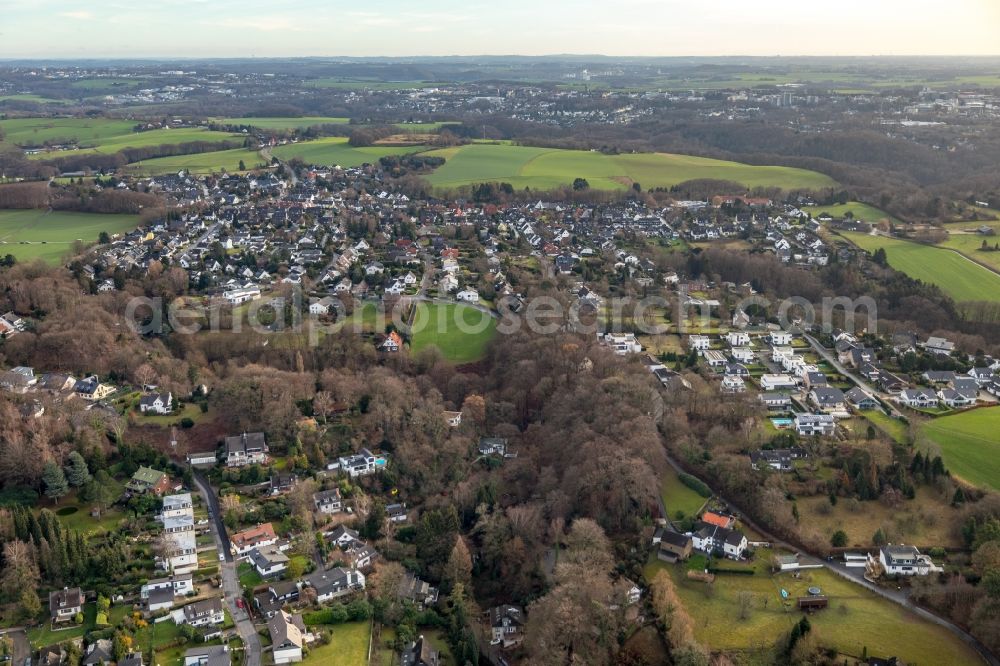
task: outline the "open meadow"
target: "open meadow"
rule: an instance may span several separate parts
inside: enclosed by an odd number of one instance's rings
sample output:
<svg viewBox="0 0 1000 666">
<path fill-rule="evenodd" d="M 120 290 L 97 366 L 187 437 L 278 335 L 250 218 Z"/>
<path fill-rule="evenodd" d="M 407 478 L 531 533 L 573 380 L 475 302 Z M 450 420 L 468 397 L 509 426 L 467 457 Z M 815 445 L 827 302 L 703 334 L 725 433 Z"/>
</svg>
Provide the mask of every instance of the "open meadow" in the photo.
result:
<svg viewBox="0 0 1000 666">
<path fill-rule="evenodd" d="M 1000 406 L 972 410 L 928 421 L 922 426 L 923 431 L 941 450 L 941 454 L 946 466 L 952 474 L 974 485 L 1000 490 L 1000 439 L 997 435 L 1000 430 Z"/>
<path fill-rule="evenodd" d="M 367 163 L 377 163 L 382 156 L 408 154 L 426 150 L 426 146 L 378 146 L 354 147 L 349 145 L 346 137 L 329 137 L 318 140 L 274 147 L 272 154 L 282 160 L 297 158 L 308 164 L 328 166 L 354 167 Z"/>
<path fill-rule="evenodd" d="M 922 619 L 901 607 L 841 578 L 825 569 L 804 570 L 797 579 L 790 571 L 772 576 L 769 571 L 770 551 L 762 550 L 753 566 L 754 575 L 719 574 L 712 585 L 688 579 L 684 565 L 668 565 L 653 559 L 646 567 L 647 582 L 661 569 L 667 569 L 676 584 L 679 597 L 692 620 L 696 639 L 711 649 L 743 653 L 754 663 L 770 663 L 775 644 L 782 640 L 804 615 L 793 606 L 795 598 L 807 595 L 807 588 L 817 586 L 830 600 L 830 607 L 809 616 L 813 632 L 822 645 L 834 647 L 842 654 L 860 658 L 863 652 L 880 657 L 896 656 L 907 663 L 930 664 L 982 664 L 980 657 L 961 640 L 943 628 Z M 750 608 L 741 620 L 739 597 L 745 592 L 750 594 Z M 785 607 L 780 593 L 783 588 L 789 593 L 791 604 Z M 718 566 L 737 568 L 743 566 L 727 561 Z"/>
<path fill-rule="evenodd" d="M 843 237 L 868 252 L 873 252 L 879 248 L 885 249 L 888 262 L 891 267 L 921 281 L 939 286 L 942 290 L 958 302 L 969 301 L 1000 301 L 1000 276 L 954 251 L 941 248 L 893 238 L 856 233 L 841 233 Z"/>
<path fill-rule="evenodd" d="M 248 170 L 266 165 L 257 152 L 249 149 L 240 148 L 228 150 L 163 157 L 130 164 L 124 170 L 133 175 L 158 175 L 166 173 L 176 173 L 182 170 L 195 174 L 209 174 L 224 171 L 231 173 L 240 171 L 240 163 L 243 162 L 244 168 Z"/>
<path fill-rule="evenodd" d="M 416 353 L 427 346 L 436 346 L 441 352 L 443 357 L 451 361 L 460 363 L 476 361 L 484 355 L 486 346 L 495 334 L 496 322 L 490 315 L 479 309 L 465 305 L 457 304 L 425 303 L 417 303 L 411 336 L 411 352 Z"/>
<path fill-rule="evenodd" d="M 135 229 L 139 221 L 138 216 L 37 210 L 0 210 L 0 256 L 12 253 L 20 262 L 41 259 L 51 264 L 56 263 L 68 251 L 75 240 L 79 239 L 85 242 L 95 242 L 102 231 L 112 234 L 122 233 Z"/>
<path fill-rule="evenodd" d="M 213 119 L 217 122 L 228 125 L 235 125 L 256 127 L 262 129 L 281 130 L 302 129 L 314 126 L 328 124 L 345 124 L 349 123 L 350 118 L 342 117 L 305 116 L 301 117 L 248 117 Z"/>
<path fill-rule="evenodd" d="M 484 181 L 510 182 L 515 188 L 549 189 L 572 184 L 575 178 L 585 178 L 594 189 L 625 189 L 637 182 L 643 187 L 669 187 L 688 180 L 705 178 L 735 181 L 746 187 L 771 186 L 787 189 L 832 186 L 835 182 L 825 175 L 807 170 L 776 166 L 757 166 L 693 156 L 661 153 L 644 153 L 608 155 L 597 152 L 476 143 L 455 148 L 432 151 L 427 154 L 444 156 L 447 162 L 427 178 L 433 185 L 443 188 L 452 188 Z"/>
<path fill-rule="evenodd" d="M 901 221 L 897 218 L 871 205 L 859 202 L 849 202 L 845 204 L 809 207 L 805 209 L 815 218 L 824 213 L 828 213 L 835 219 L 843 218 L 847 213 L 851 213 L 853 219 L 875 224 L 885 220 L 898 225 Z"/>
<path fill-rule="evenodd" d="M 34 146 L 41 145 L 47 141 L 53 142 L 76 141 L 82 146 L 92 146 L 105 139 L 132 133 L 135 121 L 103 118 L 16 118 L 0 120 L 0 128 L 3 132 L 5 142 L 20 146 Z"/>
<path fill-rule="evenodd" d="M 165 145 L 176 145 L 195 142 L 229 143 L 234 146 L 242 145 L 243 137 L 239 135 L 213 131 L 203 128 L 181 128 L 179 129 L 159 129 L 140 132 L 132 132 L 98 139 L 89 146 L 70 151 L 59 151 L 40 153 L 28 156 L 32 159 L 52 159 L 67 155 L 94 154 L 112 154 L 127 148 L 141 148 Z"/>
</svg>

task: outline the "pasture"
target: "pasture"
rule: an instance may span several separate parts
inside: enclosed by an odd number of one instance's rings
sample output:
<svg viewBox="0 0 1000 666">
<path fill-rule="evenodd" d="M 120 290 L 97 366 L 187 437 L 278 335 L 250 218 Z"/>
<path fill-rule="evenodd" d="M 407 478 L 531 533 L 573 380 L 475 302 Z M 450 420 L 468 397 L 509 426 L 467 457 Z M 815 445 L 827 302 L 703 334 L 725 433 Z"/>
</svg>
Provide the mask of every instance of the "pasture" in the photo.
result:
<svg viewBox="0 0 1000 666">
<path fill-rule="evenodd" d="M 854 219 L 874 224 L 886 220 L 895 224 L 902 223 L 898 219 L 875 207 L 861 202 L 847 202 L 849 203 L 829 206 L 821 206 L 809 207 L 805 209 L 814 219 L 823 213 L 828 213 L 835 219 L 843 218 L 847 213 L 851 213 Z"/>
<path fill-rule="evenodd" d="M 314 126 L 328 124 L 348 124 L 350 119 L 342 117 L 329 117 L 311 116 L 309 117 L 251 117 L 215 119 L 216 122 L 228 125 L 250 126 L 262 129 L 277 130 L 303 129 Z"/>
<path fill-rule="evenodd" d="M 891 267 L 921 281 L 937 285 L 957 302 L 970 301 L 1000 301 L 1000 276 L 954 251 L 893 238 L 856 233 L 843 233 L 842 236 L 862 249 L 872 253 L 880 247 L 885 250 L 888 262 Z"/>
<path fill-rule="evenodd" d="M 992 407 L 972 410 L 927 421 L 922 427 L 923 433 L 940 448 L 944 463 L 952 474 L 973 485 L 1000 490 L 1000 438 L 996 437 L 1000 429 L 1000 408 Z"/>
<path fill-rule="evenodd" d="M 486 346 L 495 334 L 496 322 L 490 315 L 483 311 L 466 305 L 450 303 L 429 303 L 421 302 L 417 304 L 411 332 L 411 350 L 414 354 L 429 346 L 434 346 L 439 349 L 443 357 L 451 361 L 460 363 L 476 361 L 484 355 Z"/>
<path fill-rule="evenodd" d="M 224 171 L 234 173 L 240 171 L 240 161 L 244 163 L 245 169 L 249 170 L 266 165 L 258 153 L 249 149 L 239 148 L 228 150 L 155 158 L 127 165 L 125 170 L 132 175 L 158 175 L 168 173 L 176 173 L 182 170 L 195 174 L 208 174 Z"/>
<path fill-rule="evenodd" d="M 34 146 L 49 142 L 57 143 L 75 141 L 82 146 L 94 146 L 101 141 L 112 137 L 131 134 L 136 123 L 134 121 L 103 118 L 16 118 L 0 120 L 0 128 L 3 132 L 5 142 L 21 146 Z"/>
<path fill-rule="evenodd" d="M 94 243 L 102 230 L 112 235 L 136 229 L 140 218 L 132 215 L 115 215 L 39 210 L 0 210 L 0 255 L 13 254 L 20 262 L 41 259 L 51 264 L 57 263 L 77 239 Z"/>
<path fill-rule="evenodd" d="M 694 156 L 659 153 L 608 155 L 597 152 L 554 149 L 482 143 L 475 143 L 456 148 L 429 151 L 428 155 L 443 156 L 448 161 L 427 178 L 433 185 L 440 188 L 453 188 L 485 181 L 506 181 L 516 188 L 550 189 L 571 184 L 575 178 L 586 178 L 591 188 L 608 190 L 629 188 L 635 182 L 644 187 L 669 187 L 688 180 L 704 178 L 735 181 L 745 187 L 772 186 L 788 189 L 801 188 L 817 188 L 833 185 L 834 181 L 825 175 L 801 169 L 773 166 L 755 166 Z"/>
<path fill-rule="evenodd" d="M 685 566 L 663 564 L 654 559 L 646 566 L 646 577 L 649 582 L 659 570 L 666 569 L 672 577 L 683 605 L 693 620 L 695 638 L 713 650 L 732 650 L 765 660 L 769 658 L 776 642 L 785 637 L 802 615 L 792 604 L 786 608 L 779 591 L 785 589 L 792 600 L 806 595 L 809 587 L 817 585 L 830 600 L 830 607 L 809 616 L 813 633 L 822 645 L 833 647 L 843 654 L 859 657 L 866 648 L 869 655 L 896 656 L 908 663 L 982 664 L 978 655 L 962 641 L 945 629 L 922 619 L 901 607 L 824 569 L 806 570 L 796 579 L 791 572 L 771 576 L 768 570 L 770 551 L 761 550 L 753 567 L 754 575 L 719 574 L 711 585 L 687 579 Z M 750 609 L 741 620 L 739 596 L 742 591 L 750 594 Z M 741 566 L 727 561 L 720 566 L 735 568 Z"/>
<path fill-rule="evenodd" d="M 177 129 L 159 129 L 141 132 L 130 132 L 101 138 L 89 146 L 70 151 L 60 151 L 36 154 L 28 157 L 32 159 L 51 159 L 66 155 L 95 154 L 112 154 L 127 148 L 140 148 L 164 145 L 176 145 L 200 141 L 217 143 L 228 142 L 235 146 L 242 145 L 243 136 L 222 132 L 211 131 L 204 128 L 179 128 Z"/>
<path fill-rule="evenodd" d="M 275 147 L 271 152 L 276 157 L 282 160 L 297 158 L 308 164 L 328 166 L 355 167 L 366 163 L 375 164 L 382 156 L 408 154 L 425 150 L 426 146 L 378 146 L 356 147 L 350 146 L 347 139 L 343 137 L 330 137 L 317 140 Z"/>
</svg>

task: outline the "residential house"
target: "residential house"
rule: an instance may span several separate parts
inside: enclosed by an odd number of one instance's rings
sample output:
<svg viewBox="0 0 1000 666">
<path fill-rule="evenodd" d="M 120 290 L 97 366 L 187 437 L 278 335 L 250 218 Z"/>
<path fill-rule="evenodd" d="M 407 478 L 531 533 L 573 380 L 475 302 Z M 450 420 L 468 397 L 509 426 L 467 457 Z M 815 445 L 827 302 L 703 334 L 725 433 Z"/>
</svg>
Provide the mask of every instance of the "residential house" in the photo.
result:
<svg viewBox="0 0 1000 666">
<path fill-rule="evenodd" d="M 267 460 L 268 449 L 263 432 L 254 432 L 233 436 L 225 437 L 225 446 L 226 464 L 230 467 L 243 466 L 253 464 L 265 464 Z"/>
<path fill-rule="evenodd" d="M 878 401 L 869 393 L 859 387 L 854 387 L 845 394 L 845 400 L 854 409 L 860 411 L 867 411 L 877 409 L 879 405 Z"/>
<path fill-rule="evenodd" d="M 179 616 L 182 622 L 196 627 L 210 625 L 221 625 L 224 621 L 224 612 L 221 598 L 215 597 L 194 602 L 185 606 Z"/>
<path fill-rule="evenodd" d="M 266 523 L 256 527 L 234 534 L 230 538 L 232 554 L 239 559 L 247 558 L 252 550 L 276 544 L 278 539 L 271 523 Z"/>
<path fill-rule="evenodd" d="M 34 373 L 33 368 L 25 366 L 17 366 L 8 371 L 0 374 L 0 388 L 9 392 L 23 394 L 27 392 L 37 385 L 38 380 Z"/>
<path fill-rule="evenodd" d="M 360 537 L 358 532 L 341 524 L 336 526 L 331 530 L 325 533 L 324 536 L 330 543 L 339 547 L 344 548 L 355 542 L 360 542 Z"/>
<path fill-rule="evenodd" d="M 687 560 L 691 554 L 693 546 L 693 541 L 691 537 L 665 528 L 659 535 L 660 540 L 658 544 L 657 558 L 662 561 L 673 563 L 679 561 Z"/>
<path fill-rule="evenodd" d="M 457 427 L 461 424 L 462 416 L 462 411 L 444 411 L 443 414 L 445 421 L 449 427 Z"/>
<path fill-rule="evenodd" d="M 491 637 L 491 645 L 500 645 L 505 648 L 512 647 L 519 644 L 523 641 L 526 618 L 523 609 L 519 606 L 506 604 L 490 608 L 487 612 Z"/>
<path fill-rule="evenodd" d="M 273 617 L 268 620 L 267 625 L 271 640 L 273 660 L 275 664 L 283 664 L 303 661 L 303 647 L 308 633 L 300 615 L 291 615 L 280 609 Z"/>
<path fill-rule="evenodd" d="M 279 576 L 288 568 L 289 558 L 275 545 L 270 545 L 251 549 L 249 556 L 249 561 L 260 576 L 265 579 Z"/>
<path fill-rule="evenodd" d="M 888 575 L 897 575 L 910 576 L 917 575 L 922 576 L 941 571 L 941 568 L 935 565 L 929 556 L 921 554 L 917 548 L 913 546 L 887 544 L 879 549 L 878 560 L 884 572 Z"/>
<path fill-rule="evenodd" d="M 391 331 L 379 345 L 379 349 L 384 352 L 393 353 L 400 351 L 403 346 L 403 340 L 397 331 Z"/>
<path fill-rule="evenodd" d="M 152 493 L 156 495 L 162 495 L 170 488 L 170 479 L 166 473 L 147 467 L 142 466 L 136 471 L 126 485 L 126 489 L 130 492 L 138 494 Z"/>
<path fill-rule="evenodd" d="M 925 388 L 912 388 L 910 389 L 904 389 L 900 394 L 898 400 L 901 404 L 914 408 L 930 408 L 938 405 L 938 396 L 933 390 Z"/>
<path fill-rule="evenodd" d="M 139 405 L 141 413 L 145 414 L 149 413 L 162 415 L 169 414 L 172 410 L 172 394 L 169 392 L 165 393 L 161 393 L 146 395 L 141 398 Z"/>
<path fill-rule="evenodd" d="M 765 374 L 760 377 L 760 384 L 762 391 L 771 392 L 782 390 L 793 390 L 797 388 L 798 384 L 797 380 L 792 376 L 785 374 Z"/>
<path fill-rule="evenodd" d="M 811 390 L 809 396 L 809 400 L 821 412 L 838 416 L 848 416 L 844 392 L 839 389 L 834 387 L 816 387 Z"/>
<path fill-rule="evenodd" d="M 339 488 L 332 488 L 334 489 L 314 493 L 313 500 L 315 508 L 320 512 L 326 514 L 332 514 L 339 513 L 343 508 L 343 504 Z"/>
<path fill-rule="evenodd" d="M 746 385 L 742 378 L 736 375 L 730 375 L 728 374 L 723 377 L 721 385 L 721 391 L 724 393 L 742 393 L 746 391 Z"/>
<path fill-rule="evenodd" d="M 400 666 L 440 666 L 441 662 L 439 653 L 433 647 L 430 642 L 423 636 L 419 636 L 417 640 L 402 651 Z"/>
<path fill-rule="evenodd" d="M 792 404 L 790 397 L 787 394 L 774 392 L 765 392 L 758 394 L 758 400 L 770 411 L 785 411 L 791 408 Z"/>
<path fill-rule="evenodd" d="M 200 646 L 186 650 L 184 654 L 184 666 L 231 666 L 231 660 L 227 645 L 212 645 L 208 646 Z"/>
<path fill-rule="evenodd" d="M 788 471 L 792 469 L 794 460 L 805 458 L 807 455 L 806 450 L 796 447 L 784 449 L 758 450 L 750 453 L 751 466 L 758 470 L 768 467 L 778 471 Z"/>
<path fill-rule="evenodd" d="M 50 617 L 53 623 L 65 622 L 72 621 L 77 613 L 81 613 L 84 600 L 83 593 L 79 587 L 70 588 L 65 586 L 62 590 L 55 590 L 49 593 L 49 603 Z"/>
<path fill-rule="evenodd" d="M 690 335 L 688 341 L 689 348 L 699 352 L 704 351 L 709 349 L 711 345 L 711 341 L 709 337 L 704 335 Z"/>
<path fill-rule="evenodd" d="M 335 568 L 310 574 L 303 579 L 304 584 L 316 590 L 318 603 L 325 603 L 331 600 L 365 588 L 365 576 L 360 571 L 347 569 L 340 567 Z"/>
<path fill-rule="evenodd" d="M 479 304 L 480 297 L 477 291 L 473 289 L 466 289 L 458 292 L 456 295 L 457 300 L 475 304 Z"/>
<path fill-rule="evenodd" d="M 298 601 L 300 593 L 297 581 L 273 581 L 266 590 L 254 595 L 254 604 L 260 613 L 265 619 L 269 619 L 286 605 Z"/>
<path fill-rule="evenodd" d="M 83 399 L 90 401 L 95 401 L 102 400 L 116 391 L 115 387 L 110 385 L 100 383 L 98 377 L 93 375 L 77 381 L 74 390 L 76 395 Z"/>
<path fill-rule="evenodd" d="M 502 457 L 506 457 L 507 451 L 507 439 L 496 437 L 483 437 L 479 439 L 478 449 L 479 455 L 484 456 L 498 455 Z"/>
<path fill-rule="evenodd" d="M 741 531 L 717 526 L 700 520 L 695 526 L 695 531 L 691 534 L 693 548 L 708 553 L 721 552 L 727 557 L 739 560 L 748 545 L 747 539 Z"/>
<path fill-rule="evenodd" d="M 269 489 L 272 496 L 279 495 L 290 491 L 299 479 L 295 474 L 279 472 L 270 476 L 269 481 Z"/>
<path fill-rule="evenodd" d="M 363 448 L 356 454 L 350 456 L 338 458 L 339 470 L 346 472 L 352 478 L 373 474 L 377 471 L 379 466 L 377 457 L 367 448 Z"/>
<path fill-rule="evenodd" d="M 422 580 L 410 572 L 406 572 L 400 582 L 398 588 L 397 595 L 400 599 L 409 600 L 421 608 L 429 607 L 434 605 L 438 602 L 439 594 L 438 588 L 432 586 L 427 582 Z"/>
<path fill-rule="evenodd" d="M 795 429 L 797 434 L 801 436 L 810 436 L 814 435 L 831 436 L 835 433 L 836 424 L 833 416 L 826 414 L 814 414 L 802 413 L 795 416 Z"/>
<path fill-rule="evenodd" d="M 408 519 L 407 509 L 405 503 L 394 503 L 386 506 L 386 514 L 389 521 L 393 523 L 405 523 Z"/>
<path fill-rule="evenodd" d="M 194 452 L 188 453 L 186 458 L 189 465 L 194 467 L 207 466 L 213 466 L 218 463 L 217 452 L 213 450 L 214 451 Z"/>
</svg>

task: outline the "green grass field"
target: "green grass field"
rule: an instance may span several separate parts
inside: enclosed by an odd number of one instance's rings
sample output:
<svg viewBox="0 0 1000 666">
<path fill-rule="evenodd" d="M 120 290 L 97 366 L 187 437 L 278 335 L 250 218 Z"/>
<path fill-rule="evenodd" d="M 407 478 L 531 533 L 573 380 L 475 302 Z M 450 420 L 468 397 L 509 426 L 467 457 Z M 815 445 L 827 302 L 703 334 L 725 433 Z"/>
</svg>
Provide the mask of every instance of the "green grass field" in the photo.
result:
<svg viewBox="0 0 1000 666">
<path fill-rule="evenodd" d="M 669 565 L 653 560 L 646 567 L 647 581 L 661 569 L 669 571 L 675 582 L 684 607 L 693 619 L 695 637 L 711 649 L 754 653 L 755 657 L 767 659 L 775 645 L 803 615 L 793 607 L 785 607 L 780 596 L 780 589 L 787 590 L 793 603 L 798 596 L 805 596 L 808 586 L 818 586 L 830 599 L 830 608 L 813 614 L 808 618 L 821 645 L 835 647 L 839 652 L 860 657 L 866 647 L 869 655 L 895 656 L 908 663 L 931 664 L 981 664 L 979 657 L 971 648 L 944 628 L 923 620 L 901 607 L 839 577 L 824 569 L 803 571 L 797 580 L 790 572 L 773 576 L 767 572 L 769 551 L 762 551 L 755 566 L 756 574 L 752 576 L 718 575 L 711 594 L 706 592 L 706 584 L 686 579 L 684 567 Z M 739 620 L 737 597 L 742 590 L 753 594 L 750 616 Z"/>
<path fill-rule="evenodd" d="M 330 137 L 312 141 L 275 147 L 272 154 L 282 160 L 297 158 L 309 164 L 329 166 L 354 167 L 367 163 L 374 164 L 383 156 L 408 154 L 426 150 L 426 146 L 385 146 L 351 147 L 345 137 Z"/>
<path fill-rule="evenodd" d="M 637 182 L 644 187 L 668 187 L 687 180 L 706 178 L 736 181 L 746 187 L 771 186 L 786 188 L 819 188 L 833 185 L 834 181 L 825 175 L 801 169 L 773 166 L 756 166 L 692 156 L 657 153 L 606 155 L 596 152 L 478 143 L 460 147 L 431 151 L 427 154 L 445 157 L 447 162 L 427 178 L 436 187 L 450 188 L 486 181 L 510 182 L 515 188 L 549 189 L 572 184 L 575 178 L 585 178 L 593 189 L 624 189 Z"/>
<path fill-rule="evenodd" d="M 32 145 L 40 145 L 47 141 L 76 141 L 82 146 L 92 146 L 108 138 L 132 133 L 135 121 L 100 118 L 19 118 L 15 119 L 0 120 L 0 128 L 3 132 L 5 141 L 19 146 Z"/>
<path fill-rule="evenodd" d="M 370 632 L 370 624 L 366 622 L 352 622 L 329 627 L 325 626 L 316 627 L 317 630 L 332 631 L 332 640 L 326 645 L 310 649 L 309 653 L 302 663 L 326 666 L 359 666 L 367 663 Z"/>
<path fill-rule="evenodd" d="M 140 148 L 163 145 L 175 145 L 202 141 L 215 143 L 228 142 L 232 145 L 242 145 L 243 136 L 228 133 L 211 131 L 203 128 L 180 128 L 178 129 L 159 129 L 142 132 L 132 132 L 103 138 L 96 141 L 94 145 L 67 152 L 61 151 L 42 153 L 28 156 L 32 159 L 51 159 L 66 155 L 95 154 L 112 154 L 127 148 Z"/>
<path fill-rule="evenodd" d="M 158 175 L 166 173 L 175 173 L 182 170 L 197 174 L 207 174 L 220 172 L 224 170 L 231 173 L 239 172 L 241 160 L 247 170 L 266 165 L 257 152 L 249 149 L 239 148 L 235 149 L 157 158 L 127 165 L 126 169 L 128 173 L 135 175 Z"/>
<path fill-rule="evenodd" d="M 884 249 L 890 266 L 912 277 L 938 286 L 956 301 L 1000 301 L 1000 276 L 953 251 L 893 238 L 854 233 L 843 233 L 842 236 L 866 251 L 873 252 L 880 247 Z"/>
<path fill-rule="evenodd" d="M 982 250 L 983 241 L 985 240 L 989 248 L 995 248 L 1000 241 L 1000 221 L 979 221 L 975 222 L 963 222 L 949 223 L 946 227 L 949 233 L 946 240 L 938 244 L 941 247 L 955 250 L 976 261 L 1000 271 L 1000 251 L 986 251 Z M 993 229 L 998 235 L 990 236 L 983 236 L 973 231 L 981 226 L 987 226 Z M 984 212 L 993 213 L 987 209 L 980 209 Z"/>
<path fill-rule="evenodd" d="M 694 516 L 702 507 L 707 502 L 707 498 L 703 497 L 692 489 L 682 483 L 674 470 L 670 468 L 663 478 L 661 484 L 661 495 L 669 518 L 674 520 L 676 512 L 681 511 L 686 516 Z"/>
<path fill-rule="evenodd" d="M 946 466 L 953 474 L 974 485 L 1000 490 L 1000 439 L 996 436 L 1000 429 L 1000 408 L 984 408 L 931 420 L 923 425 L 923 432 L 940 447 L 942 456 Z"/>
<path fill-rule="evenodd" d="M 815 218 L 824 213 L 828 213 L 835 218 L 841 218 L 849 212 L 853 214 L 854 219 L 874 224 L 883 220 L 887 220 L 895 224 L 899 224 L 900 220 L 877 208 L 860 202 L 850 202 L 838 205 L 810 207 L 806 209 Z"/>
<path fill-rule="evenodd" d="M 44 97 L 34 94 L 26 93 L 28 94 L 13 94 L 0 96 L 0 102 L 9 101 L 15 101 L 34 102 L 42 104 L 65 104 L 69 102 L 65 100 Z"/>
<path fill-rule="evenodd" d="M 907 424 L 886 414 L 878 409 L 866 411 L 861 413 L 862 416 L 873 424 L 876 428 L 884 433 L 898 443 L 905 443 L 908 430 Z"/>
<path fill-rule="evenodd" d="M 0 255 L 13 254 L 20 262 L 41 259 L 49 263 L 57 263 L 77 238 L 87 242 L 95 242 L 102 231 L 114 234 L 133 230 L 139 223 L 138 215 L 114 215 L 68 212 L 49 212 L 41 210 L 0 210 Z"/>
<path fill-rule="evenodd" d="M 250 117 L 214 119 L 218 122 L 229 125 L 245 125 L 265 129 L 286 130 L 307 128 L 313 126 L 327 124 L 348 124 L 350 119 L 342 117 L 310 117 L 285 118 L 277 117 Z"/>
<path fill-rule="evenodd" d="M 421 303 L 417 304 L 417 312 L 413 322 L 413 330 L 411 336 L 411 351 L 415 353 L 428 346 L 435 345 L 446 359 L 456 362 L 469 362 L 477 360 L 483 356 L 487 344 L 495 334 L 496 322 L 487 314 L 475 308 L 458 304 Z"/>
</svg>

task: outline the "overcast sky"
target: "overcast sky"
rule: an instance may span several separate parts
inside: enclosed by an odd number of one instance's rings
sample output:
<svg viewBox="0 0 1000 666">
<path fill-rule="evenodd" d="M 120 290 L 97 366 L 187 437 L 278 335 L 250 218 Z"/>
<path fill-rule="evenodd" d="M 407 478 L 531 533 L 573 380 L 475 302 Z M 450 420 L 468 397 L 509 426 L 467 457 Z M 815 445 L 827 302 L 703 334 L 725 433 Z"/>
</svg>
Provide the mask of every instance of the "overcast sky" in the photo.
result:
<svg viewBox="0 0 1000 666">
<path fill-rule="evenodd" d="M 0 58 L 91 57 L 128 57 L 367 56 L 508 54 L 709 55 L 1000 55 L 1000 0 L 685 0 L 384 0 L 355 1 L 329 0 L 39 0 L 0 0 Z"/>
</svg>

